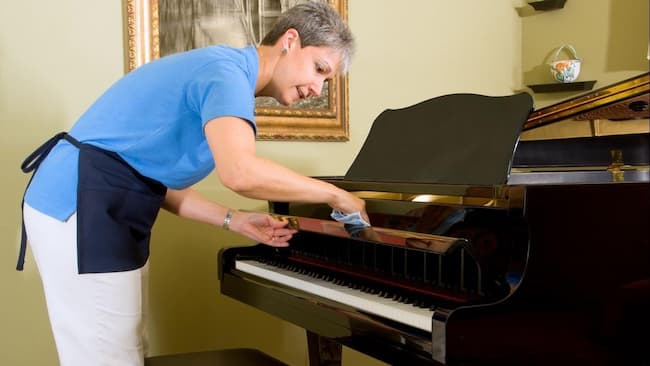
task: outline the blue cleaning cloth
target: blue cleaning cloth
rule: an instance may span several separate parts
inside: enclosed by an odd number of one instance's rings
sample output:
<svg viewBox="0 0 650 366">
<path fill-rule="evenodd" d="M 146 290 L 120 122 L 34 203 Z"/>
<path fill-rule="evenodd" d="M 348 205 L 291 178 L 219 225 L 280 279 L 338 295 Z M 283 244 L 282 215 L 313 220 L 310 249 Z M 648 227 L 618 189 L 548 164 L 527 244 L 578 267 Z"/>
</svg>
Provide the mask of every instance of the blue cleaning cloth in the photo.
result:
<svg viewBox="0 0 650 366">
<path fill-rule="evenodd" d="M 359 212 L 348 214 L 343 213 L 337 210 L 332 210 L 331 217 L 335 220 L 344 224 L 344 227 L 349 234 L 353 237 L 358 237 L 363 230 L 369 228 L 370 224 L 362 218 Z"/>
<path fill-rule="evenodd" d="M 359 212 L 348 214 L 343 213 L 337 210 L 333 210 L 331 214 L 332 218 L 337 221 L 351 226 L 358 227 L 370 227 L 370 224 L 364 220 Z"/>
</svg>

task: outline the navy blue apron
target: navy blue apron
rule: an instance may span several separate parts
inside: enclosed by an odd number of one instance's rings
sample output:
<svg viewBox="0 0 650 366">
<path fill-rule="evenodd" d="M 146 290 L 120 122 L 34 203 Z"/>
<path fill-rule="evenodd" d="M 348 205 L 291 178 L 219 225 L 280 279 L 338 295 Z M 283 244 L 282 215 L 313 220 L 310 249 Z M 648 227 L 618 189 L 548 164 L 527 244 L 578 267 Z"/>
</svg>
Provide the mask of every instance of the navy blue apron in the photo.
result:
<svg viewBox="0 0 650 366">
<path fill-rule="evenodd" d="M 35 171 L 50 151 L 59 140 L 64 139 L 79 148 L 79 158 L 77 200 L 77 239 L 78 273 L 101 273 L 133 270 L 142 267 L 149 257 L 149 246 L 151 230 L 165 196 L 167 188 L 159 182 L 141 175 L 117 154 L 89 144 L 82 143 L 63 132 L 53 137 L 26 158 L 20 168 L 26 173 Z M 22 271 L 26 248 L 26 233 L 23 221 L 22 237 L 17 269 Z"/>
</svg>

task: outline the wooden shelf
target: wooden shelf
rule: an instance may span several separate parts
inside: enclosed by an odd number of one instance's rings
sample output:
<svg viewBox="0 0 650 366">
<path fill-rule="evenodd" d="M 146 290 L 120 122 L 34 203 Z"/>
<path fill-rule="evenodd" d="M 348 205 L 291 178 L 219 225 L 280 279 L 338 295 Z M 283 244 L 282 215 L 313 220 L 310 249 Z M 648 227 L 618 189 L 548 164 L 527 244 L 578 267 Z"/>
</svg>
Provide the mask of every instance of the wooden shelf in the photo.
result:
<svg viewBox="0 0 650 366">
<path fill-rule="evenodd" d="M 566 0 L 541 0 L 543 1 L 539 1 L 529 2 L 528 4 L 538 11 L 545 11 L 559 9 L 563 8 L 565 3 L 566 3 Z"/>
<path fill-rule="evenodd" d="M 566 83 L 558 83 L 560 82 L 546 84 L 526 85 L 536 93 L 568 92 L 571 91 L 582 91 L 591 90 L 596 82 L 596 80 L 589 80 L 591 81 L 586 81 Z"/>
</svg>

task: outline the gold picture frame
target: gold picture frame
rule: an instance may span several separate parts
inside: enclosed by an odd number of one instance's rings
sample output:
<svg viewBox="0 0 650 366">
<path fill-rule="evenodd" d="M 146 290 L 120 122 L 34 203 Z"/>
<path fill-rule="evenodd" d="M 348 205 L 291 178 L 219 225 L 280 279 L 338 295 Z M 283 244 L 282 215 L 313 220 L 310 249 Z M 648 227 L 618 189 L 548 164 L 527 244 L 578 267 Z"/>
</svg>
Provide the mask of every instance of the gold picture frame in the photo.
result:
<svg viewBox="0 0 650 366">
<path fill-rule="evenodd" d="M 277 106 L 256 106 L 255 113 L 259 140 L 318 141 L 345 141 L 349 140 L 348 109 L 348 76 L 344 75 L 328 81 L 323 93 L 325 100 L 324 106 L 311 107 Z M 126 54 L 125 67 L 127 73 L 143 64 L 160 57 L 161 53 L 159 4 L 158 0 L 123 0 L 125 12 L 125 36 Z M 348 17 L 348 0 L 327 0 L 336 9 L 345 21 Z"/>
</svg>

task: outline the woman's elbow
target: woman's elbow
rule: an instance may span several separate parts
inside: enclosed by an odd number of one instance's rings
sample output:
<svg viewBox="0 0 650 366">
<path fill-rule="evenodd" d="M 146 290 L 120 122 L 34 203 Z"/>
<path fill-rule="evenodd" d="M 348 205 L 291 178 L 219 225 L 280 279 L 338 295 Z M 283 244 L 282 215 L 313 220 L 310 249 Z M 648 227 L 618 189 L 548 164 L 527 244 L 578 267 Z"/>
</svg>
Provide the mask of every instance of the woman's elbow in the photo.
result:
<svg viewBox="0 0 650 366">
<path fill-rule="evenodd" d="M 252 191 L 254 188 L 254 180 L 246 174 L 238 173 L 221 173 L 220 171 L 219 176 L 220 180 L 224 186 L 230 190 L 239 194 L 243 194 Z"/>
</svg>

